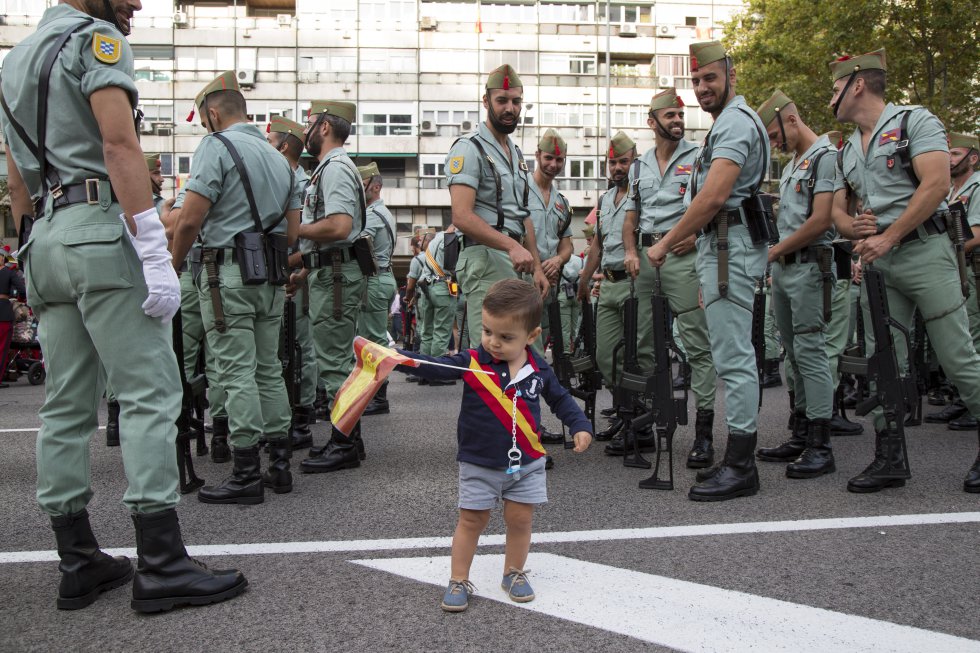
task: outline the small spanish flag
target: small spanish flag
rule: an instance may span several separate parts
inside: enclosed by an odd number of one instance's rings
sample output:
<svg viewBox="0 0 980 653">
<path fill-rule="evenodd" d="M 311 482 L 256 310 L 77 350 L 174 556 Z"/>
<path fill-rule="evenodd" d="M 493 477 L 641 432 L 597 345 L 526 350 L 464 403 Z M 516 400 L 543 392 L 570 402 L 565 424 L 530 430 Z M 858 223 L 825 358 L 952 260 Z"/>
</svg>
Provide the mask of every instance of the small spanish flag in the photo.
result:
<svg viewBox="0 0 980 653">
<path fill-rule="evenodd" d="M 686 175 L 690 175 L 692 172 L 692 164 L 677 164 L 675 171 L 675 175 L 681 176 Z"/>
<path fill-rule="evenodd" d="M 357 336 L 353 343 L 356 360 L 356 365 L 335 396 L 331 416 L 332 425 L 346 435 L 350 434 L 371 399 L 395 366 L 402 364 L 418 368 L 418 361 L 400 354 L 393 350 Z"/>
<path fill-rule="evenodd" d="M 897 128 L 882 133 L 879 138 L 878 145 L 879 146 L 887 144 L 891 142 L 897 142 L 899 139 L 901 129 Z"/>
</svg>

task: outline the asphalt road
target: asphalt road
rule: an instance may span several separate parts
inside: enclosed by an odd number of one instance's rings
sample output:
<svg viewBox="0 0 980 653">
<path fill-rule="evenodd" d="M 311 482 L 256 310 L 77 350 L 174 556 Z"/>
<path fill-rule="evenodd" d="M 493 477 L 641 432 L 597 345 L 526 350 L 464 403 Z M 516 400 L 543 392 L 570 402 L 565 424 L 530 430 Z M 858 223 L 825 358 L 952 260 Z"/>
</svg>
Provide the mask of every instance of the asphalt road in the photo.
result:
<svg viewBox="0 0 980 653">
<path fill-rule="evenodd" d="M 422 582 L 350 561 L 448 556 L 446 545 L 456 523 L 455 419 L 461 387 L 435 388 L 413 386 L 396 374 L 389 390 L 393 413 L 363 420 L 368 459 L 359 469 L 324 475 L 297 475 L 292 494 L 267 496 L 259 506 L 208 506 L 187 495 L 178 510 L 188 546 L 271 544 L 200 556 L 211 568 L 240 567 L 250 580 L 249 591 L 235 600 L 202 609 L 180 609 L 157 616 L 139 616 L 129 608 L 129 588 L 115 589 L 81 612 L 55 610 L 58 576 L 56 561 L 9 562 L 10 552 L 52 552 L 55 539 L 34 500 L 36 427 L 44 390 L 21 380 L 0 391 L 0 511 L 0 651 L 184 651 L 333 650 L 476 651 L 518 649 L 548 651 L 663 651 L 666 639 L 631 637 L 630 616 L 545 614 L 496 600 L 500 588 L 480 585 L 467 613 L 450 615 L 438 609 L 449 567 Z M 716 504 L 693 503 L 685 496 L 695 473 L 682 465 L 693 436 L 693 399 L 690 426 L 680 428 L 675 443 L 676 488 L 673 492 L 641 491 L 635 484 L 650 472 L 623 468 L 619 459 L 604 456 L 601 442 L 582 455 L 552 447 L 556 466 L 549 474 L 550 503 L 536 512 L 535 533 L 566 533 L 531 550 L 636 573 L 642 588 L 643 574 L 802 605 L 804 616 L 826 610 L 976 640 L 952 649 L 980 649 L 980 496 L 962 492 L 962 479 L 977 454 L 977 435 L 929 425 L 909 430 L 909 452 L 914 478 L 903 488 L 870 495 L 848 494 L 845 482 L 871 460 L 873 436 L 834 439 L 838 473 L 811 480 L 785 479 L 782 465 L 760 463 L 762 489 L 757 496 Z M 126 483 L 118 449 L 106 448 L 101 430 L 92 439 L 92 524 L 103 548 L 133 548 L 132 524 L 120 501 Z M 709 606 L 694 604 L 683 609 L 695 623 L 703 621 L 709 645 L 678 647 L 701 650 L 749 650 L 750 644 L 737 637 L 748 624 L 713 620 Z M 788 406 L 785 391 L 767 389 L 760 427 L 760 446 L 777 444 L 784 438 Z M 872 526 L 837 521 L 849 518 L 972 513 L 959 521 Z M 820 639 L 803 639 L 791 625 L 778 635 L 794 651 L 835 649 Z M 648 529 L 707 524 L 703 534 L 648 533 L 626 539 L 611 529 Z M 607 596 L 615 604 L 617 587 L 599 579 L 581 595 L 584 603 Z M 230 467 L 197 458 L 198 472 L 209 482 L 219 481 Z M 486 533 L 503 534 L 503 522 L 496 514 Z M 503 547 L 491 541 L 477 555 L 503 553 Z M 562 590 L 535 584 L 540 599 Z M 733 534 L 725 524 L 761 524 Z M 666 596 L 649 596 L 651 618 L 657 618 L 655 605 Z M 325 425 L 314 426 L 318 444 L 325 440 Z M 804 520 L 801 526 L 771 526 L 789 520 Z M 814 530 L 806 522 L 829 519 Z M 298 552 L 282 551 L 289 542 Z"/>
</svg>

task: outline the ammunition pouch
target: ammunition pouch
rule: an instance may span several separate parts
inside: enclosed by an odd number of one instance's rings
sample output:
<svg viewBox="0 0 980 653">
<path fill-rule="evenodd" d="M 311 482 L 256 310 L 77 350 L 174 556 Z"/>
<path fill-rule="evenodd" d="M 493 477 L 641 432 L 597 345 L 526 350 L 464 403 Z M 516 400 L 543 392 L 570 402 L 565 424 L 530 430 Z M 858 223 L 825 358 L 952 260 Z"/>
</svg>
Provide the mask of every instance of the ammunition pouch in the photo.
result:
<svg viewBox="0 0 980 653">
<path fill-rule="evenodd" d="M 374 253 L 373 237 L 368 234 L 364 234 L 356 239 L 353 244 L 351 249 L 361 271 L 364 276 L 375 276 L 379 273 Z"/>
<path fill-rule="evenodd" d="M 262 232 L 246 231 L 236 235 L 234 239 L 235 256 L 239 264 L 243 285 L 260 285 L 269 281 L 269 275 L 265 257 L 265 245 Z"/>
<path fill-rule="evenodd" d="M 283 286 L 288 282 L 290 273 L 288 261 L 289 250 L 288 243 L 288 237 L 284 234 L 268 234 L 265 238 L 265 250 L 269 284 L 276 286 Z"/>
<path fill-rule="evenodd" d="M 838 280 L 843 279 L 849 279 L 851 275 L 851 266 L 852 258 L 851 245 L 848 243 L 843 243 L 833 242 L 834 255 L 834 259 L 836 270 Z"/>
<path fill-rule="evenodd" d="M 749 232 L 753 245 L 774 244 L 779 243 L 779 235 L 773 211 L 773 196 L 768 194 L 756 194 L 742 201 L 741 207 L 744 218 L 744 222 Z"/>
<path fill-rule="evenodd" d="M 443 269 L 450 273 L 454 272 L 456 268 L 461 247 L 461 237 L 456 232 L 445 234 L 443 248 Z"/>
</svg>

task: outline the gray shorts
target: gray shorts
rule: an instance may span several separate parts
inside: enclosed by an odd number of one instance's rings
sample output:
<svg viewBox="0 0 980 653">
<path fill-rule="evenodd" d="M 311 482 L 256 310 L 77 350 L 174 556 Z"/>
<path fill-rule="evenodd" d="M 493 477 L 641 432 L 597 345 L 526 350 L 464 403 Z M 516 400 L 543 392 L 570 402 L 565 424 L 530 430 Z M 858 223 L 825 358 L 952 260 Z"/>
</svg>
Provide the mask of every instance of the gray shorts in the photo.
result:
<svg viewBox="0 0 980 653">
<path fill-rule="evenodd" d="M 520 471 L 509 475 L 504 468 L 491 468 L 466 462 L 459 462 L 459 508 L 471 510 L 488 510 L 498 506 L 501 498 L 516 502 L 536 505 L 547 503 L 546 473 L 545 468 L 546 458 L 542 457 L 522 467 Z"/>
</svg>

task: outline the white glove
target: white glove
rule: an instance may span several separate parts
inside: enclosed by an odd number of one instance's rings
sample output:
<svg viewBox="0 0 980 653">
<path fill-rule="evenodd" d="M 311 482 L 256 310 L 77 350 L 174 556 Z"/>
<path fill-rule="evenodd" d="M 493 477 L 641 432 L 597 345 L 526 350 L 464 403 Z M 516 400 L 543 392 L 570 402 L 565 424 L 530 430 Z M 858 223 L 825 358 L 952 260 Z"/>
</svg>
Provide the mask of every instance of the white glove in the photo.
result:
<svg viewBox="0 0 980 653">
<path fill-rule="evenodd" d="M 125 215 L 120 214 L 120 218 L 126 226 L 125 231 L 138 255 L 142 265 L 145 280 L 148 290 L 148 297 L 141 306 L 147 316 L 161 318 L 162 323 L 170 321 L 180 307 L 181 295 L 179 281 L 172 263 L 172 257 L 167 247 L 167 240 L 164 227 L 155 208 L 151 208 L 133 217 L 138 232 L 134 237 L 126 223 Z"/>
</svg>

